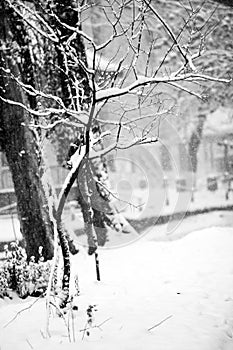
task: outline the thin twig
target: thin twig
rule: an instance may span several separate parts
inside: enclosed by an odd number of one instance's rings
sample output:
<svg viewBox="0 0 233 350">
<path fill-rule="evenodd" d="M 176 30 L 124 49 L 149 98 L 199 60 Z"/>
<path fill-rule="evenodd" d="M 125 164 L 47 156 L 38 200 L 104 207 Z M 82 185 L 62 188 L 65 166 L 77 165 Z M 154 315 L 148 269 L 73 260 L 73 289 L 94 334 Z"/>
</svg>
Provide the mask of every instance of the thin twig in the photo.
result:
<svg viewBox="0 0 233 350">
<path fill-rule="evenodd" d="M 82 330 L 79 331 L 82 332 L 83 332 L 82 339 L 83 341 L 85 334 L 86 330 L 88 329 L 90 329 L 86 327 L 88 323 L 86 322 L 85 328 Z"/>
<path fill-rule="evenodd" d="M 44 295 L 39 296 L 32 304 L 31 304 L 27 307 L 17 312 L 15 316 L 7 323 L 2 327 L 5 328 L 10 324 L 23 312 L 30 309 L 33 305 L 34 306 L 35 303 L 36 305 L 37 301 Z"/>
<path fill-rule="evenodd" d="M 100 327 L 111 319 L 113 318 L 111 317 L 107 319 L 98 325 L 97 325 L 91 328 L 95 328 L 96 327 L 102 329 Z"/>
<path fill-rule="evenodd" d="M 96 179 L 95 180 L 96 184 L 97 183 L 105 189 L 111 196 L 117 200 L 137 209 L 143 205 L 136 205 L 128 201 L 124 200 L 120 198 L 116 195 L 110 190 L 109 190 L 107 186 L 106 186 L 101 182 Z"/>
<path fill-rule="evenodd" d="M 72 328 L 73 342 L 77 341 L 76 340 L 75 335 L 75 327 L 74 318 L 73 303 L 71 302 L 70 314 L 71 316 Z"/>
<path fill-rule="evenodd" d="M 158 323 L 148 329 L 148 331 L 150 331 L 155 328 L 159 326 L 167 320 L 171 318 L 172 317 L 174 316 L 172 315 L 167 316 L 165 319 L 164 319 Z"/>
<path fill-rule="evenodd" d="M 59 247 L 58 244 L 58 238 L 57 223 L 54 217 L 54 210 L 53 203 L 48 203 L 49 205 L 49 212 L 51 223 L 53 223 L 54 239 L 54 250 L 53 257 L 49 279 L 46 294 L 46 307 L 47 311 L 46 316 L 46 335 L 50 335 L 49 329 L 50 309 L 50 303 L 52 286 L 53 282 L 54 274 L 58 260 L 58 251 Z M 51 201 L 51 198 L 48 199 Z"/>
<path fill-rule="evenodd" d="M 89 327 L 87 327 L 88 321 L 86 324 L 84 328 L 80 330 L 79 331 L 79 332 L 83 332 L 82 341 L 84 338 L 85 332 L 90 329 L 97 328 L 101 330 L 102 332 L 101 326 L 107 322 L 111 319 L 113 318 L 111 317 L 105 320 L 101 323 L 100 324 Z"/>
<path fill-rule="evenodd" d="M 46 337 L 42 330 L 40 328 L 40 332 L 43 339 L 46 339 Z"/>
<path fill-rule="evenodd" d="M 71 336 L 69 326 L 65 318 L 64 314 L 60 308 L 54 303 L 51 300 L 50 303 L 53 307 L 54 306 L 57 311 L 59 316 L 61 316 L 67 329 L 68 336 L 70 343 L 71 341 Z"/>
<path fill-rule="evenodd" d="M 35 349 L 34 348 L 28 339 L 26 337 L 26 342 L 27 342 L 31 349 Z"/>
</svg>

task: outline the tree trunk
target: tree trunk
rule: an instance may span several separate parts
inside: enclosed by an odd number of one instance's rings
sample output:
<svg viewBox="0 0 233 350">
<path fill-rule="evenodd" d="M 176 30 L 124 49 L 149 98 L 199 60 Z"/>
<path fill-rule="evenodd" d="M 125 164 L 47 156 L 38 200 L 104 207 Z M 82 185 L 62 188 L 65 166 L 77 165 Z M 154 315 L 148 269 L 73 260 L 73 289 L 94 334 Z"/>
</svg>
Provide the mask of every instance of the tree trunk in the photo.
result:
<svg viewBox="0 0 233 350">
<path fill-rule="evenodd" d="M 52 230 L 45 193 L 41 181 L 39 164 L 40 160 L 38 155 L 40 154 L 37 142 L 34 134 L 29 127 L 30 114 L 21 107 L 0 101 L 0 114 L 1 142 L 2 150 L 5 152 L 14 183 L 19 218 L 21 231 L 26 243 L 26 250 L 28 258 L 32 255 L 39 258 L 38 249 L 39 245 L 44 248 L 43 253 L 45 259 L 50 259 L 53 255 Z M 18 64 L 16 62 L 12 53 L 14 45 L 8 20 L 9 16 L 3 2 L 0 6 L 0 38 L 2 50 L 0 54 L 1 66 L 5 69 L 9 69 L 12 74 L 19 78 L 21 76 Z M 1 70 L 0 77 L 1 96 L 5 99 L 16 101 L 27 106 L 28 102 L 27 98 L 15 81 L 8 74 Z"/>
<path fill-rule="evenodd" d="M 206 118 L 204 115 L 200 115 L 198 118 L 198 123 L 196 127 L 192 133 L 190 139 L 188 147 L 190 147 L 188 149 L 190 158 L 191 168 L 190 170 L 196 173 L 197 169 L 198 162 L 197 155 L 199 148 L 201 142 L 204 124 Z"/>
<path fill-rule="evenodd" d="M 55 31 L 59 30 L 60 31 L 59 35 L 60 41 L 56 48 L 59 70 L 63 99 L 66 106 L 75 110 L 79 108 L 83 110 L 88 110 L 91 100 L 91 90 L 89 84 L 89 79 L 84 69 L 80 66 L 71 66 L 67 71 L 67 57 L 69 57 L 69 52 L 67 52 L 66 41 L 73 32 L 56 22 L 53 25 Z M 93 253 L 97 247 L 96 233 L 93 227 L 93 219 L 98 217 L 99 224 L 104 226 L 100 219 L 98 213 L 93 214 L 89 192 L 91 191 L 89 184 L 91 180 L 87 177 L 91 175 L 84 164 L 84 178 L 80 180 L 79 175 L 77 178 L 77 199 L 82 211 L 85 229 L 84 229 L 88 239 L 89 250 L 89 254 Z M 79 14 L 72 1 L 68 0 L 60 1 L 54 1 L 55 7 L 55 12 L 61 21 L 75 28 L 79 22 Z M 79 58 L 86 64 L 87 64 L 85 49 L 82 37 L 77 34 L 70 44 L 76 55 Z M 79 81 L 79 88 L 83 89 L 83 97 L 77 97 L 77 91 L 74 85 L 75 79 Z M 78 132 L 77 142 L 78 146 L 85 143 L 83 131 Z"/>
<path fill-rule="evenodd" d="M 97 243 L 103 247 L 107 239 L 107 228 L 106 224 L 119 231 L 122 227 L 115 209 L 109 200 L 109 194 L 104 189 L 106 186 L 105 178 L 108 177 L 106 164 L 105 160 L 99 157 L 95 162 L 91 162 L 92 173 L 87 169 L 81 175 L 77 177 L 77 199 L 82 211 L 85 230 L 89 244 L 89 252 L 94 252 L 94 248 Z M 74 64 L 68 67 L 68 61 L 70 46 L 78 59 L 79 58 L 87 67 L 87 62 L 83 38 L 77 33 L 73 40 L 69 42 L 69 48 L 66 47 L 66 41 L 74 33 L 66 27 L 55 21 L 53 25 L 55 30 L 60 30 L 59 34 L 60 42 L 56 46 L 60 78 L 62 90 L 62 96 L 66 106 L 70 108 L 76 109 L 78 103 L 80 110 L 88 110 L 90 106 L 92 94 L 89 83 L 90 78 L 81 65 Z M 59 0 L 54 1 L 56 14 L 60 18 L 61 22 L 65 23 L 72 27 L 76 27 L 80 21 L 79 14 L 74 4 L 71 0 L 59 1 Z M 83 131 L 79 131 L 77 136 L 72 142 L 78 147 L 86 142 Z M 91 127 L 93 133 L 97 138 L 101 132 L 99 125 L 94 121 Z M 77 97 L 77 90 L 74 84 L 75 79 L 79 81 L 79 87 L 84 92 L 82 98 Z M 72 155 L 76 150 L 67 150 L 68 155 Z M 97 184 L 93 177 L 97 178 L 99 183 L 103 183 L 103 186 Z M 92 218 L 91 225 L 95 227 L 90 228 L 90 218 Z M 64 143 L 62 139 L 62 146 L 64 150 Z M 97 241 L 92 237 L 97 236 Z M 63 53 L 66 52 L 67 58 Z M 78 28 L 81 29 L 80 23 Z"/>
</svg>

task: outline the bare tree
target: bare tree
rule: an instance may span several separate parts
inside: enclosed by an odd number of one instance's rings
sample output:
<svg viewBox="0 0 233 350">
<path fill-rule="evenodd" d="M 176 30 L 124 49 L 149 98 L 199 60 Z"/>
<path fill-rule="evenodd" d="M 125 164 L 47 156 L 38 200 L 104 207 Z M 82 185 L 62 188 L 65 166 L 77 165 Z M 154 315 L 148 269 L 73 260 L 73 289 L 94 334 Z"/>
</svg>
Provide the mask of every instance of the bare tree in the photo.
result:
<svg viewBox="0 0 233 350">
<path fill-rule="evenodd" d="M 78 178 L 81 204 L 83 208 L 85 226 L 90 246 L 95 252 L 98 244 L 94 221 L 94 211 L 99 212 L 106 210 L 99 195 L 95 197 L 96 189 L 111 193 L 93 167 L 94 160 L 107 155 L 111 152 L 137 146 L 158 142 L 160 119 L 173 112 L 173 100 L 164 98 L 172 95 L 173 91 L 179 90 L 203 100 L 203 85 L 207 82 L 228 82 L 224 77 L 220 78 L 203 72 L 199 60 L 203 51 L 203 39 L 192 48 L 189 25 L 199 12 L 191 7 L 187 13 L 187 17 L 180 27 L 173 29 L 168 21 L 164 19 L 154 3 L 149 1 L 124 1 L 118 2 L 106 0 L 91 3 L 83 1 L 75 2 L 69 0 L 63 1 L 54 0 L 49 2 L 39 1 L 23 2 L 19 0 L 5 0 L 9 7 L 24 21 L 29 36 L 35 41 L 43 44 L 39 61 L 42 73 L 45 65 L 46 48 L 55 54 L 49 62 L 50 68 L 54 75 L 55 88 L 49 87 L 44 78 L 38 87 L 26 83 L 9 69 L 4 72 L 12 76 L 17 87 L 40 100 L 39 110 L 29 106 L 23 101 L 3 95 L 0 99 L 12 108 L 20 108 L 38 118 L 36 123 L 33 119 L 29 126 L 35 130 L 41 129 L 52 131 L 59 125 L 71 127 L 80 135 L 75 145 L 76 149 L 70 160 L 72 167 L 59 196 L 59 202 L 54 214 L 64 258 L 64 275 L 63 286 L 67 290 L 66 297 L 67 301 L 70 274 L 69 255 L 67 240 L 61 229 L 61 216 L 67 196 L 74 182 Z M 40 52 L 37 44 L 32 50 L 37 57 Z M 87 19 L 95 17 L 99 20 L 91 24 Z M 94 132 L 96 125 L 102 127 L 102 131 Z M 109 119 L 103 117 L 107 110 Z M 103 36 L 96 36 L 98 29 Z M 103 139 L 102 147 L 98 146 Z"/>
</svg>

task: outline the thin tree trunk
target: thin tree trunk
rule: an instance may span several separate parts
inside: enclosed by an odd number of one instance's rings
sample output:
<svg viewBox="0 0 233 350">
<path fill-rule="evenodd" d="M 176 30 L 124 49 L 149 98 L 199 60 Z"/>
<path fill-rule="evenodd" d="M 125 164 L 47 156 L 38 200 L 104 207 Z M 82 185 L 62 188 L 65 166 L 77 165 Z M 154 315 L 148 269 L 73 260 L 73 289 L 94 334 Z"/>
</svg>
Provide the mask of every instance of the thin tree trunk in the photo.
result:
<svg viewBox="0 0 233 350">
<path fill-rule="evenodd" d="M 91 92 L 87 74 L 81 66 L 77 66 L 67 70 L 67 66 L 66 58 L 64 53 L 67 49 L 66 45 L 66 41 L 72 33 L 69 29 L 55 21 L 54 26 L 54 30 L 60 30 L 59 36 L 60 40 L 59 44 L 56 45 L 56 48 L 60 77 L 63 99 L 66 106 L 73 109 L 81 108 L 82 110 L 89 107 L 91 99 Z M 97 244 L 96 235 L 93 226 L 93 212 L 91 206 L 89 193 L 90 189 L 88 185 L 89 181 L 88 177 L 89 173 L 86 168 L 86 163 L 82 166 L 85 171 L 84 178 L 79 182 L 80 177 L 77 176 L 78 200 L 82 211 L 85 230 L 86 235 L 87 233 L 90 254 L 95 251 Z M 61 21 L 66 23 L 75 28 L 79 22 L 79 14 L 72 1 L 68 0 L 60 1 L 54 1 L 56 13 Z M 75 51 L 77 57 L 87 64 L 84 44 L 80 35 L 76 35 L 75 39 L 70 44 Z M 84 92 L 84 96 L 81 100 L 77 95 L 77 91 L 73 83 L 76 78 L 79 82 L 79 88 L 82 88 Z M 84 135 L 80 130 L 78 143 L 82 146 Z"/>
<path fill-rule="evenodd" d="M 88 110 L 91 104 L 92 92 L 89 85 L 89 78 L 86 71 L 83 69 L 82 64 L 78 65 L 74 62 L 70 51 L 87 66 L 87 62 L 85 48 L 82 37 L 78 34 L 74 35 L 72 40 L 69 40 L 69 47 L 66 40 L 71 38 L 73 34 L 72 30 L 61 24 L 65 23 L 72 27 L 79 27 L 81 30 L 78 8 L 74 8 L 77 4 L 70 0 L 54 0 L 52 11 L 48 3 L 47 13 L 51 24 L 59 39 L 58 43 L 55 43 L 55 49 L 57 57 L 57 64 L 59 68 L 58 72 L 61 89 L 61 95 L 66 107 L 76 110 Z M 100 158 L 95 162 L 99 163 L 92 166 L 93 174 L 88 171 L 85 174 L 85 185 L 83 186 L 82 176 L 77 177 L 78 199 L 83 215 L 85 231 L 87 235 L 90 246 L 89 252 L 94 251 L 93 248 L 97 243 L 95 239 L 89 237 L 97 234 L 99 244 L 104 245 L 106 241 L 107 233 L 106 222 L 111 223 L 110 225 L 115 228 L 120 226 L 120 224 L 115 224 L 118 220 L 116 214 L 109 201 L 109 196 L 101 196 L 99 192 L 103 192 L 100 186 L 98 187 L 92 177 L 94 176 L 98 178 L 100 182 L 103 180 L 103 171 L 106 175 L 106 163 Z M 78 147 L 86 142 L 83 130 L 77 131 L 77 138 L 76 142 Z M 97 135 L 100 131 L 98 125 L 89 125 L 93 133 Z M 82 97 L 77 96 L 77 86 L 73 83 L 77 80 L 79 89 L 83 90 Z M 96 197 L 91 193 L 97 193 L 96 189 L 100 190 Z M 90 217 L 92 221 L 90 234 Z M 53 16 L 54 12 L 57 17 Z M 100 202 L 103 205 L 99 206 Z M 90 210 L 92 213 L 90 216 Z"/>
<path fill-rule="evenodd" d="M 90 177 L 89 167 L 86 162 L 83 169 L 80 170 L 81 176 L 78 176 L 78 180 L 77 182 L 79 194 L 78 198 L 78 202 L 81 208 L 82 214 L 83 214 L 84 224 L 84 230 L 87 236 L 88 250 L 89 255 L 91 255 L 96 251 L 98 244 L 98 242 L 96 234 L 93 223 L 93 210 L 91 204 L 91 189 L 90 182 L 91 178 Z"/>
</svg>

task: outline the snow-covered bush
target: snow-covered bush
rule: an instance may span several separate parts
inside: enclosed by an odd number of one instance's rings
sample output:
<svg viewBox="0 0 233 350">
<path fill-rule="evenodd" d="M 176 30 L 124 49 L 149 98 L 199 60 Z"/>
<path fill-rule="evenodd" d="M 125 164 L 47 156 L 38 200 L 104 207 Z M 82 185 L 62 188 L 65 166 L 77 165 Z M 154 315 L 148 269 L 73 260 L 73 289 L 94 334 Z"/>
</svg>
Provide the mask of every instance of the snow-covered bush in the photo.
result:
<svg viewBox="0 0 233 350">
<path fill-rule="evenodd" d="M 6 244 L 5 249 L 5 253 L 6 259 L 3 264 L 0 268 L 0 297 L 3 298 L 7 296 L 11 298 L 11 291 L 16 291 L 20 298 L 25 298 L 28 296 L 39 296 L 43 294 L 46 290 L 48 283 L 50 273 L 51 269 L 51 262 L 47 261 L 45 263 L 42 253 L 42 247 L 40 247 L 39 252 L 40 257 L 38 261 L 39 262 L 35 262 L 35 257 L 31 256 L 28 263 L 27 258 L 24 249 L 19 246 L 17 242 L 12 242 L 9 248 Z"/>
</svg>

